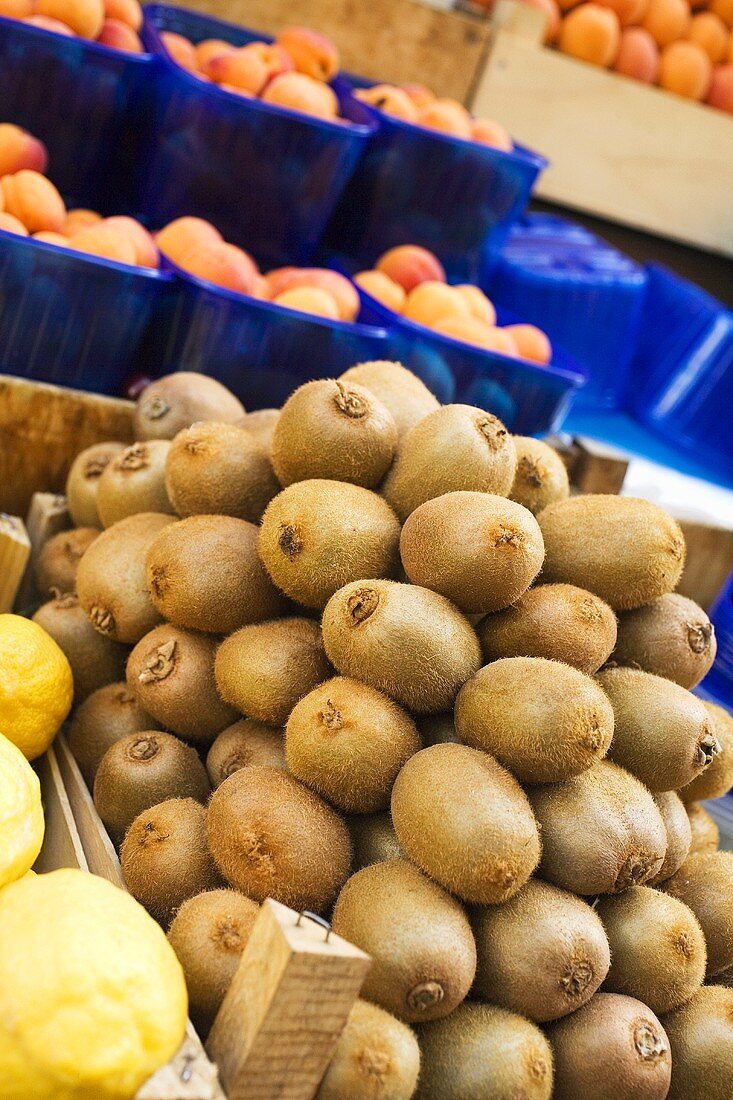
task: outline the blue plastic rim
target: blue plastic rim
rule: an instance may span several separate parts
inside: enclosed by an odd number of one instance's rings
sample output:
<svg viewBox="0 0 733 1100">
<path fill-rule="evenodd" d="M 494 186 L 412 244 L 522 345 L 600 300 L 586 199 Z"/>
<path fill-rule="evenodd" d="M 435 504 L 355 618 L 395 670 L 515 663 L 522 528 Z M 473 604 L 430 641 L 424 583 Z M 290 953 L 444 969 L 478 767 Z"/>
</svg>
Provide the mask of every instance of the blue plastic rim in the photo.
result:
<svg viewBox="0 0 733 1100">
<path fill-rule="evenodd" d="M 359 164 L 335 212 L 325 238 L 324 247 L 342 263 L 348 258 L 364 269 L 383 252 L 399 244 L 417 244 L 434 252 L 442 261 L 452 281 L 485 282 L 513 222 L 525 209 L 538 175 L 548 163 L 542 157 L 518 145 L 512 154 L 420 127 L 368 107 L 378 130 Z"/>
<path fill-rule="evenodd" d="M 623 406 L 638 336 L 647 279 L 644 269 L 584 228 L 553 215 L 529 214 L 513 227 L 486 288 L 493 301 L 544 330 L 587 371 L 588 381 L 576 400 L 575 410 L 612 410 Z"/>
<path fill-rule="evenodd" d="M 170 59 L 159 35 L 166 30 L 182 34 L 195 43 L 208 38 L 220 38 L 238 46 L 271 38 L 213 18 L 154 3 L 145 8 L 144 40 L 163 59 L 157 77 L 156 138 L 146 172 L 144 212 L 151 224 L 162 225 L 182 215 L 195 215 L 213 222 L 227 240 L 247 248 L 271 266 L 287 263 L 304 264 L 309 261 L 331 214 L 375 127 L 368 111 L 351 98 L 348 85 L 339 79 L 333 83 L 346 123 L 321 120 L 255 99 L 247 100 L 189 74 Z"/>
<path fill-rule="evenodd" d="M 90 206 L 108 215 L 137 209 L 137 188 L 141 166 L 150 137 L 156 61 L 148 54 L 128 54 L 81 38 L 64 36 L 11 19 L 0 18 L 0 118 L 22 127 L 44 142 L 49 152 L 49 174 L 60 191 L 75 205 Z"/>
<path fill-rule="evenodd" d="M 733 711 L 733 574 L 732 572 L 722 591 L 708 613 L 715 628 L 717 643 L 717 654 L 712 668 L 705 678 L 702 685 L 704 692 L 711 695 L 718 701 Z"/>
</svg>

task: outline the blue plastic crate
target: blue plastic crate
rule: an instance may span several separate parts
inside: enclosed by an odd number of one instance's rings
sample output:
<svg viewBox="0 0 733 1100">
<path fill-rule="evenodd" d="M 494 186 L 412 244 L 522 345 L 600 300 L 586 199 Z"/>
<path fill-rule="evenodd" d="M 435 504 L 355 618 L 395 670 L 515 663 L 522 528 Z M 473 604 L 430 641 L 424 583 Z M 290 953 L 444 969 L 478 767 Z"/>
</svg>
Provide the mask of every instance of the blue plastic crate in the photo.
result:
<svg viewBox="0 0 733 1100">
<path fill-rule="evenodd" d="M 733 711 L 733 572 L 710 610 L 709 614 L 715 628 L 717 643 L 717 652 L 715 662 L 703 682 L 702 687 L 705 694 L 710 696 Z"/>
</svg>

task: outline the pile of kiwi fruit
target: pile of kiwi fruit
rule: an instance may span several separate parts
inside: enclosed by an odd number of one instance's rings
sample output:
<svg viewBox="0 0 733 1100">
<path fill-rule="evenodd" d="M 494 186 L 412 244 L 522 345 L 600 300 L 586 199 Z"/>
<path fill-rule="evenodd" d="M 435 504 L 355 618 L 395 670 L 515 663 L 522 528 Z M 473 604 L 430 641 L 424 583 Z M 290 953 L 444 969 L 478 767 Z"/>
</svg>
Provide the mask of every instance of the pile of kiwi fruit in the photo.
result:
<svg viewBox="0 0 733 1100">
<path fill-rule="evenodd" d="M 151 383 L 137 401 L 134 444 L 100 443 L 76 457 L 66 491 L 75 529 L 55 538 L 38 561 L 39 618 L 70 657 L 77 692 L 68 740 L 119 854 L 128 888 L 166 929 L 187 976 L 193 1019 L 203 1034 L 211 1027 L 265 898 L 327 917 L 336 933 L 370 954 L 372 965 L 317 1095 L 325 1100 L 730 1100 L 733 1091 L 733 855 L 719 851 L 715 823 L 701 804 L 733 786 L 733 718 L 692 693 L 716 657 L 713 627 L 701 607 L 675 593 L 685 562 L 684 536 L 673 518 L 649 501 L 610 495 L 572 495 L 561 456 L 543 441 L 513 436 L 493 414 L 464 404 L 441 406 L 418 378 L 396 362 L 370 362 L 300 387 L 279 410 L 250 411 L 214 380 L 182 371 Z"/>
</svg>

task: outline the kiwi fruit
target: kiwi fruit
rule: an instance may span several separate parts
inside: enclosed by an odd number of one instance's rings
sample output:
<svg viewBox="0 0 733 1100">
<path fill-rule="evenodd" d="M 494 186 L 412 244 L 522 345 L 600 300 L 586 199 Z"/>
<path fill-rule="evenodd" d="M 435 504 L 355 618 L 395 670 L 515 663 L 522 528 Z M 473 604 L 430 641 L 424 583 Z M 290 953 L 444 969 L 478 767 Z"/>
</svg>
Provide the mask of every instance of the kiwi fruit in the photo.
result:
<svg viewBox="0 0 733 1100">
<path fill-rule="evenodd" d="M 96 772 L 93 792 L 95 805 L 103 822 L 116 842 L 121 841 L 133 820 L 146 809 L 170 798 L 192 798 L 204 804 L 210 792 L 210 786 L 206 772 L 195 750 L 168 733 L 156 731 L 141 731 L 121 738 L 111 745 L 102 758 Z"/>
<path fill-rule="evenodd" d="M 342 675 L 359 679 L 391 697 L 416 715 L 450 710 L 460 688 L 481 666 L 481 654 L 477 636 L 467 619 L 444 597 L 422 587 L 385 580 L 359 580 L 346 585 L 332 596 L 323 613 L 322 626 L 325 649 L 330 661 Z"/>
<path fill-rule="evenodd" d="M 673 681 L 687 689 L 692 689 L 702 680 L 712 666 L 717 649 L 713 625 L 703 610 L 691 600 L 677 593 L 669 592 L 638 608 L 619 615 L 617 643 L 613 655 L 614 664 L 639 669 Z"/>
<path fill-rule="evenodd" d="M 124 677 L 128 648 L 98 633 L 90 623 L 76 596 L 67 594 L 58 596 L 40 607 L 33 616 L 33 620 L 53 638 L 67 657 L 73 674 L 75 703 L 81 703 L 98 688 Z"/>
<path fill-rule="evenodd" d="M 674 590 L 680 578 L 685 560 L 685 541 L 679 525 L 670 515 L 653 503 L 641 499 L 607 494 L 584 494 L 551 504 L 538 515 L 545 545 L 543 581 L 569 583 L 592 591 L 617 611 L 632 609 Z"/>
<path fill-rule="evenodd" d="M 397 839 L 390 812 L 351 815 L 346 819 L 351 835 L 353 851 L 352 867 L 356 870 L 383 861 L 403 858 L 404 854 Z"/>
<path fill-rule="evenodd" d="M 353 382 L 319 379 L 300 386 L 285 402 L 274 432 L 271 451 L 274 470 L 282 486 L 309 479 L 323 479 L 348 482 L 372 489 L 380 484 L 392 463 L 397 445 L 397 429 L 391 413 L 369 390 Z"/>
<path fill-rule="evenodd" d="M 692 853 L 675 874 L 663 884 L 664 891 L 683 902 L 692 910 L 701 925 L 707 945 L 707 973 L 708 979 L 733 966 L 733 851 Z"/>
<path fill-rule="evenodd" d="M 667 839 L 663 820 L 650 792 L 632 775 L 609 761 L 601 761 L 585 772 L 561 783 L 531 788 L 526 792 L 541 830 L 543 850 L 538 875 L 562 888 L 583 896 L 617 892 L 648 881 L 659 872 L 665 856 Z"/>
<path fill-rule="evenodd" d="M 247 430 L 270 452 L 275 428 L 280 414 L 280 409 L 262 409 L 247 413 L 240 419 L 236 421 L 236 425 Z"/>
<path fill-rule="evenodd" d="M 178 433 L 198 421 L 214 420 L 225 423 L 237 423 L 246 413 L 240 401 L 215 379 L 197 373 L 180 371 L 163 377 L 149 384 L 139 396 L 134 413 L 134 435 L 137 440 L 173 439 Z"/>
<path fill-rule="evenodd" d="M 690 802 L 717 798 L 727 793 L 733 786 L 733 716 L 722 706 L 703 700 L 703 706 L 706 711 L 715 737 L 721 750 L 716 754 L 708 767 L 680 791 L 680 797 L 686 802 Z"/>
<path fill-rule="evenodd" d="M 359 998 L 351 1010 L 325 1075 L 314 1100 L 375 1100 L 409 1100 L 414 1095 L 420 1068 L 420 1053 L 417 1040 L 410 1028 L 382 1009 Z"/>
<path fill-rule="evenodd" d="M 392 792 L 391 813 L 397 838 L 408 858 L 445 888 L 466 901 L 488 905 L 501 904 L 513 896 L 528 879 L 539 862 L 541 846 L 536 822 L 526 796 L 515 779 L 488 755 L 463 745 L 443 744 L 425 748 L 410 758 L 399 773 Z"/>
<path fill-rule="evenodd" d="M 536 879 L 530 879 L 513 898 L 504 904 L 475 910 L 472 921 L 478 956 L 474 996 L 518 1013 L 536 1022 L 554 1020 L 575 1011 L 592 997 L 606 977 L 610 963 L 609 945 L 601 920 L 589 904 L 572 894 Z"/>
<path fill-rule="evenodd" d="M 243 627 L 222 642 L 217 651 L 215 665 L 217 687 L 222 698 L 253 719 L 272 725 L 284 726 L 293 708 L 300 699 L 331 675 L 332 669 L 326 656 L 319 623 L 300 617 L 292 617 Z"/>
<path fill-rule="evenodd" d="M 195 894 L 219 886 L 221 881 L 208 848 L 206 832 L 206 809 L 192 798 L 177 797 L 168 799 L 145 810 L 135 818 L 128 829 L 120 850 L 121 866 L 127 889 L 159 923 L 167 926 L 182 903 Z"/>
<path fill-rule="evenodd" d="M 351 846 L 348 830 L 342 819 L 314 793 L 296 779 L 280 769 L 269 766 L 249 766 L 233 772 L 214 792 L 209 803 L 207 826 L 210 847 L 216 864 L 231 886 L 259 902 L 270 897 L 300 911 L 325 912 L 348 876 L 351 858 Z"/>
<path fill-rule="evenodd" d="M 146 559 L 146 577 L 152 602 L 162 617 L 179 627 L 215 634 L 227 634 L 248 623 L 262 621 L 281 614 L 287 603 L 271 582 L 258 555 L 258 529 L 253 523 L 225 515 L 197 515 L 172 524 L 158 535 L 149 547 Z"/>
<path fill-rule="evenodd" d="M 102 524 L 98 512 L 96 503 L 99 481 L 106 467 L 114 457 L 125 449 L 125 444 L 121 442 L 104 442 L 90 446 L 79 453 L 70 467 L 65 486 L 68 508 L 75 527 L 101 528 Z"/>
<path fill-rule="evenodd" d="M 344 677 L 336 677 L 317 686 L 295 706 L 287 722 L 285 737 L 285 754 L 289 771 L 303 782 L 340 809 L 354 813 L 375 812 L 388 807 L 393 784 L 402 766 L 421 746 L 415 723 L 407 713 L 384 694 L 358 681 Z"/>
<path fill-rule="evenodd" d="M 460 739 L 456 731 L 454 720 L 454 714 L 450 712 L 436 714 L 424 715 L 417 720 L 417 728 L 424 746 L 442 743 L 459 743 Z"/>
<path fill-rule="evenodd" d="M 544 553 L 542 536 L 536 520 L 527 509 L 503 497 L 484 492 L 453 492 L 428 500 L 413 511 L 404 523 L 400 540 L 401 559 L 407 575 L 412 582 L 444 595 L 465 612 L 478 613 L 498 610 L 507 606 L 523 595 L 541 569 Z"/>
<path fill-rule="evenodd" d="M 145 560 L 148 549 L 159 532 L 174 520 L 172 516 L 155 513 L 140 513 L 120 521 L 103 532 L 88 548 L 79 564 L 77 576 L 77 591 L 80 602 L 95 629 L 99 632 L 118 642 L 135 644 L 160 621 L 160 615 L 151 600 L 145 576 Z"/>
<path fill-rule="evenodd" d="M 689 854 L 692 840 L 690 821 L 684 804 L 676 791 L 657 792 L 653 797 L 664 823 L 667 836 L 667 848 L 664 861 L 660 870 L 648 883 L 649 886 L 655 886 L 664 881 L 677 871 Z"/>
<path fill-rule="evenodd" d="M 194 895 L 183 902 L 170 925 L 167 936 L 184 971 L 188 993 L 190 1013 L 194 1024 L 203 1036 L 209 1031 L 238 967 L 244 950 L 259 912 L 259 906 L 250 899 L 231 889 L 213 889 Z"/>
<path fill-rule="evenodd" d="M 419 1031 L 422 1066 L 416 1100 L 519 1100 L 549 1100 L 553 1093 L 553 1061 L 550 1046 L 540 1030 L 528 1020 L 494 1005 L 466 1003 L 459 1006 L 449 1017 L 426 1024 Z"/>
<path fill-rule="evenodd" d="M 102 524 L 106 528 L 124 518 L 142 512 L 174 513 L 165 486 L 165 464 L 171 445 L 168 440 L 152 440 L 134 443 L 112 459 L 105 469 L 99 481 L 97 499 L 97 508 Z"/>
<path fill-rule="evenodd" d="M 466 744 L 489 753 L 525 783 L 554 783 L 583 772 L 606 755 L 614 733 L 614 718 L 611 704 L 593 679 L 571 666 L 537 657 L 511 657 L 497 660 L 481 668 L 459 691 L 455 707 L 455 725 L 459 736 Z"/>
<path fill-rule="evenodd" d="M 720 843 L 720 837 L 718 825 L 705 808 L 698 803 L 687 803 L 685 807 L 690 825 L 691 834 L 690 855 L 700 852 L 710 852 L 717 851 Z"/>
<path fill-rule="evenodd" d="M 127 735 L 156 729 L 157 723 L 139 704 L 135 696 L 124 682 L 114 682 L 99 688 L 80 704 L 74 711 L 67 735 L 68 744 L 87 784 L 91 788 L 100 762 L 109 747 Z"/>
<path fill-rule="evenodd" d="M 663 1018 L 672 1053 L 672 1081 L 666 1100 L 730 1100 L 733 1075 L 733 990 L 715 985 L 701 988 L 686 1004 Z"/>
<path fill-rule="evenodd" d="M 332 923 L 335 932 L 370 955 L 373 961 L 362 988 L 362 996 L 407 1022 L 425 1021 L 447 1016 L 464 1000 L 472 985 L 476 967 L 476 949 L 468 918 L 458 901 L 405 860 L 397 859 L 373 864 L 355 873 L 343 887 L 334 909 Z"/>
<path fill-rule="evenodd" d="M 224 780 L 240 768 L 251 766 L 268 766 L 286 769 L 283 735 L 281 730 L 252 719 L 241 719 L 219 733 L 209 749 L 206 759 L 207 772 L 213 789 L 218 788 Z"/>
<path fill-rule="evenodd" d="M 398 362 L 377 360 L 358 364 L 344 372 L 339 378 L 343 382 L 360 385 L 371 391 L 375 396 L 390 412 L 395 422 L 400 440 L 419 420 L 440 407 L 438 400 L 417 376 Z"/>
<path fill-rule="evenodd" d="M 76 592 L 76 579 L 79 562 L 87 549 L 100 533 L 99 528 L 81 527 L 72 530 L 60 532 L 49 539 L 40 550 L 35 565 L 35 580 L 38 593 L 46 598 L 56 592 L 63 594 Z"/>
<path fill-rule="evenodd" d="M 316 479 L 296 483 L 283 490 L 269 505 L 262 520 L 259 549 L 264 565 L 275 584 L 291 598 L 308 607 L 321 609 L 338 589 L 350 582 L 365 577 L 392 577 L 398 568 L 400 526 L 390 507 L 376 494 L 362 487 L 334 481 Z"/>
<path fill-rule="evenodd" d="M 215 640 L 207 635 L 181 629 L 165 622 L 144 636 L 131 652 L 127 666 L 127 684 L 136 696 L 140 705 L 162 725 L 198 747 L 207 748 L 218 734 L 237 719 L 237 712 L 218 697 L 214 675 Z"/>
<path fill-rule="evenodd" d="M 548 1026 L 546 1033 L 553 1051 L 555 1072 L 553 1100 L 666 1100 L 670 1083 L 672 1062 L 669 1039 L 657 1016 L 639 1000 L 616 993 L 598 993 L 578 1011 Z"/>
<path fill-rule="evenodd" d="M 529 589 L 510 607 L 486 617 L 476 627 L 486 662 L 509 657 L 540 657 L 565 663 L 587 674 L 593 674 L 606 663 L 613 650 L 616 640 L 616 617 L 608 605 L 592 593 L 569 584 L 548 584 Z"/>
<path fill-rule="evenodd" d="M 176 512 L 183 517 L 201 514 L 230 516 L 255 523 L 259 522 L 268 503 L 278 492 L 280 487 L 273 471 L 268 448 L 244 428 L 221 422 L 204 422 L 195 424 L 179 433 L 172 442 L 166 461 L 165 482 L 167 492 Z"/>
<path fill-rule="evenodd" d="M 652 791 L 677 790 L 693 780 L 711 764 L 721 747 L 715 735 L 711 720 L 701 700 L 677 684 L 646 672 L 629 668 L 608 668 L 597 674 L 597 681 L 610 700 L 614 715 L 614 734 L 608 757 L 632 773 Z"/>
<path fill-rule="evenodd" d="M 509 495 L 512 500 L 522 505 L 536 515 L 552 503 L 569 498 L 569 479 L 567 469 L 561 457 L 552 447 L 540 440 L 530 437 L 513 435 L 513 441 L 517 456 L 517 465 L 514 479 Z"/>
<path fill-rule="evenodd" d="M 620 894 L 602 897 L 597 900 L 596 911 L 604 926 L 611 951 L 611 966 L 604 984 L 604 991 L 623 994 L 639 999 L 658 1015 L 671 1011 L 687 1001 L 703 984 L 706 967 L 706 945 L 700 925 L 691 910 L 676 898 L 646 886 L 634 886 Z"/>
<path fill-rule="evenodd" d="M 419 421 L 401 441 L 394 462 L 382 488 L 383 494 L 403 523 L 417 507 L 427 501 L 454 492 L 467 490 L 507 496 L 513 483 L 516 467 L 516 452 L 511 437 L 501 421 L 491 414 L 473 406 L 454 404 L 442 406 Z"/>
</svg>

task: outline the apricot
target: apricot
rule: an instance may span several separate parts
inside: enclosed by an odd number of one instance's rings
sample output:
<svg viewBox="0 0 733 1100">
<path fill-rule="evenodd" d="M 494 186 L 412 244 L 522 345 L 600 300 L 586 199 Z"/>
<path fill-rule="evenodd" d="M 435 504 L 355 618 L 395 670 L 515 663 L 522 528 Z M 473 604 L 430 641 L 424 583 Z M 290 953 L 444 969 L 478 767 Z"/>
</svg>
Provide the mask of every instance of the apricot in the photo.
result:
<svg viewBox="0 0 733 1100">
<path fill-rule="evenodd" d="M 463 316 L 449 315 L 440 319 L 432 326 L 435 332 L 474 346 L 489 350 L 496 350 L 492 334 L 493 329 L 473 316 Z"/>
<path fill-rule="evenodd" d="M 471 314 L 467 301 L 454 287 L 438 281 L 425 281 L 409 292 L 402 312 L 403 316 L 417 323 L 431 327 L 443 318 L 450 316 L 462 316 L 468 318 Z"/>
<path fill-rule="evenodd" d="M 127 216 L 114 216 L 104 220 L 104 224 L 118 231 L 128 238 L 132 244 L 135 251 L 136 265 L 144 267 L 157 268 L 159 264 L 159 254 L 153 237 L 143 225 L 137 220 Z"/>
<path fill-rule="evenodd" d="M 733 28 L 733 0 L 710 0 L 708 7 L 711 12 L 719 17 L 729 28 Z"/>
<path fill-rule="evenodd" d="M 325 290 L 336 301 L 339 319 L 352 322 L 359 312 L 360 304 L 358 293 L 353 284 L 345 277 L 339 273 L 328 269 L 316 268 L 296 269 L 281 274 L 273 294 L 274 298 L 289 290 L 298 287 L 309 287 Z"/>
<path fill-rule="evenodd" d="M 382 271 L 372 270 L 367 270 L 354 275 L 354 282 L 369 295 L 395 313 L 401 313 L 406 299 L 406 292 L 402 287 Z"/>
<path fill-rule="evenodd" d="M 138 33 L 142 27 L 143 17 L 142 9 L 138 0 L 103 0 L 105 17 L 109 19 L 114 19 L 126 24 Z"/>
<path fill-rule="evenodd" d="M 222 237 L 218 230 L 209 222 L 196 217 L 184 216 L 171 222 L 156 234 L 154 239 L 158 249 L 172 261 L 177 264 L 185 254 L 202 245 L 222 242 Z"/>
<path fill-rule="evenodd" d="M 33 239 L 46 243 L 52 244 L 56 246 L 64 247 L 68 247 L 69 245 L 68 239 L 62 234 L 49 231 L 43 231 L 33 235 Z"/>
<path fill-rule="evenodd" d="M 578 6 L 581 0 L 558 0 L 558 5 L 562 13 L 565 13 L 569 11 Z"/>
<path fill-rule="evenodd" d="M 708 95 L 712 74 L 712 65 L 706 52 L 697 44 L 686 41 L 678 41 L 670 44 L 662 50 L 660 62 L 659 83 L 661 87 L 682 97 L 700 101 Z"/>
<path fill-rule="evenodd" d="M 711 12 L 703 12 L 694 15 L 690 23 L 687 36 L 688 40 L 700 46 L 707 54 L 712 64 L 717 64 L 724 60 L 731 36 L 726 26 L 718 16 Z"/>
<path fill-rule="evenodd" d="M 245 89 L 224 83 L 216 85 L 223 90 L 246 99 L 256 99 L 255 94 Z M 203 81 L 209 81 L 209 78 L 203 74 L 198 74 L 197 72 L 196 76 Z"/>
<path fill-rule="evenodd" d="M 513 151 L 514 146 L 511 138 L 506 130 L 497 122 L 487 119 L 474 119 L 471 124 L 471 140 L 507 152 Z"/>
<path fill-rule="evenodd" d="M 216 54 L 207 61 L 202 71 L 213 81 L 236 88 L 240 88 L 255 95 L 259 94 L 268 80 L 268 73 L 264 63 L 258 55 L 245 47 Z"/>
<path fill-rule="evenodd" d="M 230 43 L 221 39 L 204 39 L 194 47 L 196 62 L 198 69 L 204 72 L 209 61 L 219 55 L 231 52 L 236 48 Z"/>
<path fill-rule="evenodd" d="M 621 27 L 636 25 L 640 24 L 646 13 L 649 4 L 649 0 L 596 0 L 602 6 L 614 11 L 618 17 Z"/>
<path fill-rule="evenodd" d="M 175 63 L 186 70 L 192 72 L 197 71 L 197 61 L 196 50 L 192 42 L 180 34 L 173 32 L 161 32 L 161 40 L 167 52 Z"/>
<path fill-rule="evenodd" d="M 66 247 L 86 254 L 132 266 L 136 266 L 136 255 L 134 246 L 129 238 L 115 229 L 104 224 L 100 224 L 82 230 L 66 242 Z"/>
<path fill-rule="evenodd" d="M 659 49 L 652 35 L 642 27 L 627 27 L 622 30 L 619 49 L 614 66 L 615 71 L 630 78 L 649 84 L 656 84 L 658 77 L 660 60 Z"/>
<path fill-rule="evenodd" d="M 299 112 L 315 117 L 328 120 L 333 119 L 338 115 L 339 106 L 337 96 L 327 84 L 300 72 L 288 72 L 277 76 L 268 83 L 262 95 L 262 101 Z"/>
<path fill-rule="evenodd" d="M 429 88 L 422 84 L 418 83 L 409 83 L 402 85 L 401 90 L 405 92 L 418 110 L 426 106 L 435 100 L 436 96 Z"/>
<path fill-rule="evenodd" d="M 275 304 L 302 312 L 333 320 L 339 320 L 338 306 L 335 299 L 329 292 L 319 288 L 301 286 L 287 290 L 277 296 L 274 300 Z"/>
<path fill-rule="evenodd" d="M 402 89 L 388 84 L 379 84 L 366 89 L 360 89 L 355 92 L 355 97 L 367 104 L 391 116 L 407 122 L 415 123 L 418 118 L 418 108 L 412 98 Z"/>
<path fill-rule="evenodd" d="M 620 40 L 620 26 L 617 14 L 609 8 L 602 7 L 599 3 L 592 2 L 582 4 L 570 12 L 564 19 L 560 34 L 559 45 L 562 51 L 578 59 L 603 67 L 608 67 L 612 65 L 618 52 Z"/>
<path fill-rule="evenodd" d="M 13 215 L 5 212 L 0 212 L 0 230 L 16 235 L 23 236 L 29 236 L 28 231 L 21 221 Z"/>
<path fill-rule="evenodd" d="M 711 106 L 733 114 L 733 64 L 726 64 L 714 67 L 706 102 Z"/>
<path fill-rule="evenodd" d="M 135 31 L 127 24 L 119 20 L 107 18 L 104 22 L 97 40 L 102 44 L 121 51 L 131 53 L 143 53 L 144 49 L 141 40 Z"/>
<path fill-rule="evenodd" d="M 99 223 L 103 220 L 100 214 L 92 210 L 81 208 L 74 209 L 76 210 L 69 211 L 62 227 L 61 232 L 65 237 L 71 237 L 82 230 L 91 226 Z"/>
<path fill-rule="evenodd" d="M 75 37 L 74 31 L 64 23 L 56 19 L 41 15 L 33 15 L 21 20 L 25 23 L 50 32 L 68 37 Z"/>
<path fill-rule="evenodd" d="M 437 99 L 421 110 L 418 115 L 418 124 L 426 128 L 447 134 L 455 137 L 467 139 L 471 139 L 472 119 L 467 110 L 459 102 L 449 99 Z"/>
<path fill-rule="evenodd" d="M 545 15 L 546 19 L 545 29 L 543 41 L 547 44 L 555 43 L 559 33 L 561 21 L 561 16 L 560 7 L 557 0 L 523 0 L 523 2 L 539 10 Z"/>
<path fill-rule="evenodd" d="M 0 186 L 3 192 L 5 210 L 19 219 L 30 233 L 47 230 L 60 232 L 66 218 L 66 208 L 60 194 L 51 181 L 36 171 L 25 169 L 13 175 L 8 175 L 0 179 Z"/>
<path fill-rule="evenodd" d="M 512 324 L 504 327 L 501 331 L 510 336 L 516 347 L 517 352 L 520 357 L 546 366 L 552 358 L 552 348 L 550 340 L 542 330 L 532 324 Z"/>
<path fill-rule="evenodd" d="M 247 45 L 245 49 L 257 55 L 263 63 L 267 72 L 268 80 L 284 73 L 294 71 L 294 64 L 292 59 L 286 51 L 277 45 L 264 42 L 254 42 Z"/>
<path fill-rule="evenodd" d="M 334 43 L 324 35 L 311 29 L 298 26 L 289 26 L 282 29 L 277 36 L 276 42 L 291 58 L 297 71 L 322 82 L 329 82 L 336 76 L 340 68 L 340 59 L 338 51 Z"/>
<path fill-rule="evenodd" d="M 271 299 L 269 286 L 265 277 L 259 274 L 256 278 L 252 291 L 250 292 L 252 297 L 257 299 L 266 301 Z"/>
<path fill-rule="evenodd" d="M 687 33 L 691 19 L 690 10 L 686 0 L 649 0 L 649 5 L 642 24 L 652 35 L 657 43 L 662 48 L 679 39 L 684 38 Z"/>
<path fill-rule="evenodd" d="M 48 156 L 45 145 L 39 140 L 19 127 L 9 123 L 0 123 L 0 177 L 27 169 L 43 174 L 47 168 Z"/>
<path fill-rule="evenodd" d="M 462 284 L 454 287 L 465 300 L 473 317 L 492 327 L 496 325 L 496 311 L 490 299 L 476 286 L 469 284 Z"/>
<path fill-rule="evenodd" d="M 253 260 L 244 250 L 220 240 L 196 245 L 176 261 L 181 268 L 191 275 L 226 289 L 243 294 L 250 294 L 256 283 L 259 272 Z"/>
<path fill-rule="evenodd" d="M 22 20 L 29 16 L 32 16 L 34 9 L 34 0 L 0 0 L 0 17 Z"/>
<path fill-rule="evenodd" d="M 71 28 L 78 36 L 89 39 L 96 39 L 101 31 L 105 16 L 103 0 L 36 0 L 35 9 L 37 14 L 57 19 Z"/>
<path fill-rule="evenodd" d="M 273 269 L 264 275 L 265 280 L 267 283 L 270 297 L 275 298 L 282 290 L 286 288 L 288 279 L 290 275 L 299 271 L 300 269 L 294 266 L 287 266 L 279 268 Z"/>
<path fill-rule="evenodd" d="M 727 49 L 726 58 L 726 62 L 733 63 L 733 31 L 731 31 Z"/>
<path fill-rule="evenodd" d="M 446 282 L 446 276 L 443 266 L 435 255 L 427 249 L 414 245 L 402 245 L 388 250 L 378 260 L 375 267 L 401 286 L 408 294 L 421 283 L 428 281 Z"/>
</svg>

